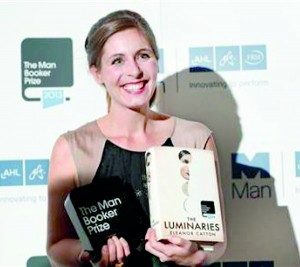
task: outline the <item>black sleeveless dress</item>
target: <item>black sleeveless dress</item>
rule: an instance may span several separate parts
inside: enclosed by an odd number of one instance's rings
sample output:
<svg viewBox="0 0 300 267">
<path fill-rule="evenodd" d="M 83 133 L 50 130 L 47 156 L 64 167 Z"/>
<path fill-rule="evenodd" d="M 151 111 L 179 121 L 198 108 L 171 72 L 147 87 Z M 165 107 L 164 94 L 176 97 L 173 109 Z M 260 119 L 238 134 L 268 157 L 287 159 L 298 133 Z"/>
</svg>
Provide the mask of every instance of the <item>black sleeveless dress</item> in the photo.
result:
<svg viewBox="0 0 300 267">
<path fill-rule="evenodd" d="M 127 150 L 116 145 L 107 139 L 104 146 L 102 159 L 96 172 L 94 179 L 101 179 L 101 177 L 117 176 L 120 177 L 123 183 L 129 185 L 132 189 L 137 200 L 141 207 L 140 224 L 139 222 L 140 227 L 137 229 L 136 234 L 140 240 L 140 245 L 136 248 L 131 248 L 131 254 L 126 258 L 124 266 L 133 266 L 152 267 L 157 266 L 161 267 L 178 266 L 172 262 L 166 263 L 162 263 L 154 256 L 146 251 L 145 250 L 145 242 L 144 238 L 147 230 L 150 226 L 147 183 L 145 164 L 145 152 L 140 152 Z M 173 146 L 171 139 L 169 137 L 162 146 Z"/>
</svg>

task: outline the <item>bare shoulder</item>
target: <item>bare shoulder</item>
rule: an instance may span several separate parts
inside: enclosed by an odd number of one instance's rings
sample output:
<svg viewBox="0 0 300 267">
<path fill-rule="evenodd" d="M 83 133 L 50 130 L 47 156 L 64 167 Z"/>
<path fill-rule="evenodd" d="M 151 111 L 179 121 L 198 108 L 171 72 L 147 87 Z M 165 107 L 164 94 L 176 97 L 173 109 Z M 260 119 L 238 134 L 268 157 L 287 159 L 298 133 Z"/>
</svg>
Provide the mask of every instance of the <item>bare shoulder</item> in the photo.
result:
<svg viewBox="0 0 300 267">
<path fill-rule="evenodd" d="M 68 217 L 64 208 L 64 202 L 67 195 L 76 185 L 76 172 L 68 142 L 63 134 L 56 141 L 53 148 L 50 163 L 48 181 L 48 224 L 47 245 L 48 253 L 55 253 L 56 248 L 55 244 L 63 240 L 67 237 L 73 237 L 73 229 L 68 219 Z"/>
<path fill-rule="evenodd" d="M 59 187 L 63 185 L 68 187 L 73 187 L 76 183 L 76 169 L 71 151 L 68 142 L 64 136 L 60 136 L 56 141 L 53 148 L 50 162 L 49 175 L 49 184 L 48 182 L 49 187 L 54 187 L 59 186 Z"/>
<path fill-rule="evenodd" d="M 197 121 L 189 120 L 180 118 L 176 118 L 176 127 L 184 131 L 195 133 L 207 132 L 211 133 L 211 131 L 204 123 Z"/>
</svg>

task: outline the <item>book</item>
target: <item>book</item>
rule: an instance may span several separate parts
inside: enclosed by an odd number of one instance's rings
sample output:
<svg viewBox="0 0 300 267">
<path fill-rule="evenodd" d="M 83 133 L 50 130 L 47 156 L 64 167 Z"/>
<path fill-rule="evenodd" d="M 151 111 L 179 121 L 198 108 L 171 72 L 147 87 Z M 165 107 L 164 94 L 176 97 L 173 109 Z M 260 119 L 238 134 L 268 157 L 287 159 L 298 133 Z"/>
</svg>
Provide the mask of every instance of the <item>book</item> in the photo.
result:
<svg viewBox="0 0 300 267">
<path fill-rule="evenodd" d="M 198 241 L 203 244 L 203 249 L 208 250 L 212 250 L 215 243 L 224 241 L 224 237 L 221 208 L 216 167 L 213 151 L 200 149 L 179 147 L 172 147 L 162 146 L 160 147 L 153 147 L 146 151 L 145 156 L 146 169 L 151 227 L 155 229 L 158 240 L 162 240 L 167 238 L 171 235 L 175 235 L 189 240 Z"/>
<path fill-rule="evenodd" d="M 142 213 L 141 208 L 138 203 L 130 186 L 123 183 L 119 177 L 103 177 L 95 180 L 90 184 L 75 188 L 68 194 L 65 200 L 64 205 L 68 215 L 73 225 L 82 244 L 83 249 L 90 251 L 101 251 L 102 246 L 106 243 L 108 238 L 114 235 L 125 238 L 131 247 L 137 247 L 140 243 L 140 239 L 144 237 L 144 233 L 139 234 L 139 224 Z"/>
</svg>

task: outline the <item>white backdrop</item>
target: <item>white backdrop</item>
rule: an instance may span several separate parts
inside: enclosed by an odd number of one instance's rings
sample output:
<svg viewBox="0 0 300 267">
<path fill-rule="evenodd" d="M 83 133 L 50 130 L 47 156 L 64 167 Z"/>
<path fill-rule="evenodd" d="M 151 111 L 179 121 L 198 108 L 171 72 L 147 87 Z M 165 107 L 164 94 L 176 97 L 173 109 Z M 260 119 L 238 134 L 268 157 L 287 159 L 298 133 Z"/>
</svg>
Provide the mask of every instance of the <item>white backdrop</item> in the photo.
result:
<svg viewBox="0 0 300 267">
<path fill-rule="evenodd" d="M 127 8 L 141 13 L 149 22 L 156 34 L 161 53 L 159 97 L 156 108 L 173 115 L 204 122 L 214 131 L 220 153 L 229 242 L 227 252 L 216 266 L 253 267 L 300 267 L 300 213 L 297 208 L 300 197 L 300 129 L 298 124 L 300 91 L 298 82 L 300 55 L 300 1 L 182 1 L 100 1 L 30 1 L 0 2 L 0 34 L 1 38 L 0 67 L 2 85 L 0 91 L 0 118 L 1 122 L 0 159 L 0 266 L 34 266 L 35 257 L 45 255 L 47 198 L 46 191 L 48 165 L 52 147 L 59 134 L 97 118 L 106 112 L 105 95 L 103 89 L 98 87 L 89 74 L 84 49 L 84 41 L 89 28 L 97 19 L 113 10 Z M 204 66 L 211 71 L 190 72 L 190 67 Z M 61 54 L 72 59 L 69 63 L 59 61 Z M 52 42 L 58 45 L 52 58 Z M 40 80 L 25 80 L 25 78 L 35 78 Z M 47 46 L 39 41 L 46 41 Z"/>
</svg>

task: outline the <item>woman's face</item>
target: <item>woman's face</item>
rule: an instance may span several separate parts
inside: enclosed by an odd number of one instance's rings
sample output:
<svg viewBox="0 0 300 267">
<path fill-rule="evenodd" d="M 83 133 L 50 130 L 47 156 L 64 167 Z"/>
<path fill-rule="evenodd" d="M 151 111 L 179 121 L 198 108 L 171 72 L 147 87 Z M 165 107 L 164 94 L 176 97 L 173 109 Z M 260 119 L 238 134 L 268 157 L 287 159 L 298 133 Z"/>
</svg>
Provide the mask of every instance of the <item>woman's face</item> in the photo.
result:
<svg viewBox="0 0 300 267">
<path fill-rule="evenodd" d="M 157 61 L 150 45 L 142 33 L 133 28 L 116 33 L 109 38 L 105 44 L 103 50 L 103 54 L 101 60 L 101 67 L 97 74 L 98 81 L 104 84 L 111 98 L 111 109 L 115 106 L 121 106 L 134 109 L 138 109 L 148 107 L 150 99 L 155 90 L 158 67 Z"/>
</svg>

